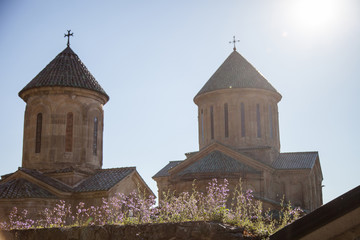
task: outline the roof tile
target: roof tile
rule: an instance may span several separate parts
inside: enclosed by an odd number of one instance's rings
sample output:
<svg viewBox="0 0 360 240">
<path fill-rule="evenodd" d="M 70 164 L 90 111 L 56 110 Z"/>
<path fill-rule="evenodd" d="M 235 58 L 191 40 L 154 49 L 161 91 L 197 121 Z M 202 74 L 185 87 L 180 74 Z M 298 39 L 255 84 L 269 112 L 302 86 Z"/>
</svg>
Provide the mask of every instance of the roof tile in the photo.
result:
<svg viewBox="0 0 360 240">
<path fill-rule="evenodd" d="M 242 56 L 236 51 L 233 51 L 229 56 L 224 62 L 211 77 L 197 94 L 196 97 L 199 95 L 204 93 L 222 89 L 237 88 L 253 88 L 269 90 L 277 93 L 276 89 L 265 79 L 263 75 L 259 72 Z"/>
<path fill-rule="evenodd" d="M 233 173 L 245 171 L 256 173 L 259 171 L 238 161 L 226 155 L 219 151 L 214 151 L 200 159 L 180 172 L 179 175 L 191 174 L 198 173 L 207 173 L 216 172 Z M 280 153 L 279 157 L 273 163 L 271 167 L 278 170 L 285 169 L 312 169 L 318 156 L 318 152 L 293 152 L 291 153 Z M 171 161 L 163 168 L 157 173 L 152 178 L 161 177 L 165 177 L 170 175 L 168 171 L 174 167 L 185 161 Z"/>
<path fill-rule="evenodd" d="M 124 167 L 122 168 L 100 169 L 96 170 L 96 172 L 92 174 L 77 186 L 73 188 L 65 184 L 60 181 L 49 176 L 44 175 L 47 174 L 36 170 L 24 168 L 19 168 L 19 170 L 61 191 L 66 192 L 79 192 L 102 191 L 106 191 L 113 187 L 127 176 L 137 169 L 134 167 Z M 67 173 L 70 169 L 64 169 Z M 59 170 L 58 172 L 63 172 Z"/>
<path fill-rule="evenodd" d="M 221 172 L 228 173 L 238 173 L 246 171 L 247 172 L 256 173 L 260 172 L 255 169 L 242 163 L 235 159 L 219 151 L 215 150 L 197 161 L 177 174 L 182 175 L 200 173 L 217 173 Z M 165 177 L 170 175 L 168 171 L 174 167 L 185 161 L 173 161 L 168 164 L 155 175 L 154 174 L 153 178 L 160 177 Z"/>
<path fill-rule="evenodd" d="M 19 96 L 25 91 L 33 88 L 58 86 L 65 87 L 69 87 L 82 88 L 98 92 L 106 96 L 107 100 L 109 97 L 100 85 L 82 62 L 78 56 L 73 51 L 70 47 L 67 47 L 52 60 L 42 71 L 19 92 Z"/>
<path fill-rule="evenodd" d="M 179 164 L 183 162 L 183 160 L 179 160 L 181 161 L 171 161 L 163 168 L 157 173 L 152 177 L 154 178 L 161 177 L 165 177 L 171 175 L 167 172 L 171 169 Z"/>
<path fill-rule="evenodd" d="M 272 164 L 273 168 L 278 169 L 310 169 L 314 166 L 315 162 L 318 157 L 318 152 L 291 152 L 289 153 L 280 153 L 279 157 Z"/>
<path fill-rule="evenodd" d="M 214 151 L 200 159 L 177 174 L 181 175 L 199 173 L 213 173 L 217 172 L 228 173 L 235 173 L 246 172 L 257 173 L 259 172 L 255 169 L 242 163 L 235 159 L 219 151 Z"/>
<path fill-rule="evenodd" d="M 7 199 L 28 198 L 55 198 L 57 197 L 48 191 L 35 184 L 28 181 L 22 178 L 17 178 L 19 179 L 13 179 L 9 181 L 2 183 L 0 183 L 0 199 Z"/>
<path fill-rule="evenodd" d="M 41 172 L 36 170 L 24 168 L 19 168 L 20 171 L 24 172 L 29 175 L 55 188 L 64 192 L 69 192 L 71 191 L 71 187 L 67 186 L 69 185 L 64 184 L 58 180 L 55 179 L 51 177 L 47 176 Z"/>
<path fill-rule="evenodd" d="M 100 191 L 104 191 L 108 190 L 114 186 L 127 176 L 133 172 L 135 171 L 135 167 L 126 167 L 122 168 L 102 169 L 97 170 L 97 172 L 93 175 L 88 178 L 79 185 L 72 190 L 75 192 L 79 192 Z"/>
</svg>

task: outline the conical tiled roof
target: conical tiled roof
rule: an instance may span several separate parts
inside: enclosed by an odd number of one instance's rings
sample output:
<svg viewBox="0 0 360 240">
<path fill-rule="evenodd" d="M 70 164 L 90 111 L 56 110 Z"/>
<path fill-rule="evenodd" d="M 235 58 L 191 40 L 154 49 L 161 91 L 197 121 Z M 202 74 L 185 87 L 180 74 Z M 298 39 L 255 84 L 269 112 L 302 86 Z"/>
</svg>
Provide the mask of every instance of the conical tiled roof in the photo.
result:
<svg viewBox="0 0 360 240">
<path fill-rule="evenodd" d="M 61 87 L 69 87 L 82 88 L 95 91 L 104 95 L 108 100 L 109 97 L 100 85 L 86 67 L 81 61 L 79 57 L 74 52 L 69 46 L 61 52 L 31 81 L 19 92 L 19 97 L 25 91 L 33 88 L 48 87 L 60 86 Z"/>
<path fill-rule="evenodd" d="M 263 89 L 272 91 L 277 92 L 275 88 L 264 78 L 262 74 L 257 71 L 247 60 L 236 51 L 234 50 L 224 62 L 211 77 L 197 94 L 196 97 L 199 95 L 204 93 L 222 89 L 237 88 L 252 88 Z"/>
</svg>

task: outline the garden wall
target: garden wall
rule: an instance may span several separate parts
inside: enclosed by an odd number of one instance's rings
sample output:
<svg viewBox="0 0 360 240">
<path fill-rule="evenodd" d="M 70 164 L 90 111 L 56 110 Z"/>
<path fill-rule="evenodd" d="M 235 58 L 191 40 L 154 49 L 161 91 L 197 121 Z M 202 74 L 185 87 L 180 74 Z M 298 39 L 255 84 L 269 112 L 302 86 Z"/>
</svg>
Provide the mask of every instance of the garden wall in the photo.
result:
<svg viewBox="0 0 360 240">
<path fill-rule="evenodd" d="M 120 226 L 116 225 L 94 226 L 83 227 L 61 228 L 37 229 L 22 230 L 0 231 L 0 240 L 86 240 L 158 240 L 219 240 L 223 239 L 230 240 L 250 240 L 261 239 L 258 237 L 244 236 L 244 232 L 243 228 L 231 226 L 213 222 L 186 222 L 182 223 L 170 223 L 154 224 L 132 225 Z"/>
</svg>

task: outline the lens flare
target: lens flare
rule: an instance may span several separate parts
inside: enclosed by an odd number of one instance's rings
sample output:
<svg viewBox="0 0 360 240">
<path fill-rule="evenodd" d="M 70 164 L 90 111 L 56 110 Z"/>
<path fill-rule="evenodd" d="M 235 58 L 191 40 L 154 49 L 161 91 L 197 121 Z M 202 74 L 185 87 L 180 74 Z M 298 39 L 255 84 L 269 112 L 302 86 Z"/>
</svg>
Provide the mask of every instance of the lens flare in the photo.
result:
<svg viewBox="0 0 360 240">
<path fill-rule="evenodd" d="M 300 27 L 306 30 L 315 31 L 323 31 L 331 28 L 336 22 L 340 16 L 341 10 L 340 1 L 336 0 L 294 0 L 292 2 L 291 15 L 295 23 Z"/>
</svg>

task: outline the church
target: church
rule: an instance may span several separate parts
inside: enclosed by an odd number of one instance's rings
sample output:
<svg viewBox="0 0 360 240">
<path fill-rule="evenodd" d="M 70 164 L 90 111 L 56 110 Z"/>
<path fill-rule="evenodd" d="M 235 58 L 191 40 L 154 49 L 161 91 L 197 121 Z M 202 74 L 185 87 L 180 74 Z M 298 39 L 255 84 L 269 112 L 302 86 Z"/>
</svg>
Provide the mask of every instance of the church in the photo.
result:
<svg viewBox="0 0 360 240">
<path fill-rule="evenodd" d="M 280 152 L 279 120 L 278 115 L 278 103 L 283 96 L 240 54 L 236 50 L 234 37 L 234 50 L 194 97 L 194 101 L 198 108 L 198 133 L 199 151 L 186 153 L 184 160 L 176 161 L 171 161 L 152 177 L 158 185 L 158 197 L 162 198 L 163 192 L 172 191 L 178 193 L 186 191 L 191 193 L 194 180 L 196 180 L 196 186 L 201 191 L 205 191 L 212 178 L 228 179 L 230 191 L 238 184 L 241 178 L 243 189 L 251 189 L 256 199 L 261 200 L 265 208 L 278 209 L 283 198 L 286 202 L 290 201 L 293 206 L 300 207 L 309 213 L 322 205 L 322 183 L 323 179 L 318 152 Z"/>
<path fill-rule="evenodd" d="M 178 193 L 192 190 L 192 185 L 195 179 L 199 190 L 204 191 L 209 182 L 214 178 L 228 180 L 230 189 L 234 189 L 241 179 L 244 189 L 252 189 L 255 197 L 263 202 L 265 208 L 279 209 L 282 198 L 310 212 L 322 205 L 322 174 L 318 152 L 280 152 L 278 104 L 282 97 L 278 91 L 241 55 L 237 52 L 234 44 L 233 51 L 195 96 L 194 101 L 198 108 L 198 131 L 199 151 L 186 153 L 184 160 L 171 161 L 152 177 L 158 185 L 158 196 L 161 201 L 163 192 L 174 191 Z M 104 114 L 103 107 L 109 100 L 109 96 L 91 74 L 74 51 L 70 47 L 69 39 L 72 34 L 68 30 L 68 46 L 61 52 L 36 76 L 19 92 L 19 97 L 26 103 L 24 123 L 22 166 L 15 172 L 1 176 L 0 185 L 0 216 L 6 216 L 13 207 L 35 211 L 42 208 L 49 207 L 60 200 L 64 200 L 75 206 L 80 201 L 90 205 L 101 204 L 103 198 L 107 199 L 118 193 L 128 194 L 139 188 L 149 195 L 154 195 L 150 189 L 134 167 L 126 167 L 102 169 L 103 159 L 103 144 Z"/>
<path fill-rule="evenodd" d="M 109 97 L 77 55 L 70 47 L 69 38 L 72 34 L 69 30 L 67 47 L 61 52 L 33 79 L 19 92 L 19 96 L 26 104 L 24 120 L 23 148 L 22 165 L 16 172 L 2 176 L 0 182 L 0 216 L 7 216 L 13 207 L 34 211 L 52 206 L 61 199 L 73 205 L 77 205 L 80 201 L 90 205 L 102 204 L 102 198 L 108 199 L 118 193 L 128 194 L 139 188 L 149 195 L 154 195 L 150 189 L 134 167 L 126 167 L 106 169 L 102 169 L 103 159 L 103 135 L 104 115 L 103 106 L 109 101 Z"/>
</svg>

